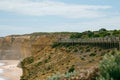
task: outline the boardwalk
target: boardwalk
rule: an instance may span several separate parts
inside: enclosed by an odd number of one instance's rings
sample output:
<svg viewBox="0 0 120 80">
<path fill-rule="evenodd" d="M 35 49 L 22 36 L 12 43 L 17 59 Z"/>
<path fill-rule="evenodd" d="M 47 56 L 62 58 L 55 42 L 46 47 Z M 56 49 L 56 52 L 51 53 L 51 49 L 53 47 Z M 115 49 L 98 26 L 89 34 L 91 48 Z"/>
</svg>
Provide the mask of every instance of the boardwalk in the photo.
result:
<svg viewBox="0 0 120 80">
<path fill-rule="evenodd" d="M 74 45 L 75 44 L 86 45 L 95 46 L 99 46 L 103 48 L 118 48 L 116 49 L 120 50 L 120 37 L 106 37 L 104 38 L 92 38 L 80 39 L 82 38 L 74 39 L 59 39 L 58 42 L 61 43 L 70 43 Z"/>
</svg>

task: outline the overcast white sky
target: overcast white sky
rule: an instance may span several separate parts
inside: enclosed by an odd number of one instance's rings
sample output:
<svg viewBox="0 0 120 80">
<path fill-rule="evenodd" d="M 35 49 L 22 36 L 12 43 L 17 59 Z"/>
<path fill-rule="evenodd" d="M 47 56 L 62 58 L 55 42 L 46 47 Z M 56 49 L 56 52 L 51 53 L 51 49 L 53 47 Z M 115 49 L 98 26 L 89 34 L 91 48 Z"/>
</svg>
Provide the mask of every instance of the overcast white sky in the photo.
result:
<svg viewBox="0 0 120 80">
<path fill-rule="evenodd" d="M 59 31 L 60 32 L 64 31 L 75 32 L 81 32 L 87 30 L 97 30 L 101 28 L 112 29 L 120 29 L 120 4 L 119 6 L 120 0 L 0 0 L 0 36 L 4 36 L 14 34 L 22 34 L 36 32 L 55 32 Z"/>
</svg>

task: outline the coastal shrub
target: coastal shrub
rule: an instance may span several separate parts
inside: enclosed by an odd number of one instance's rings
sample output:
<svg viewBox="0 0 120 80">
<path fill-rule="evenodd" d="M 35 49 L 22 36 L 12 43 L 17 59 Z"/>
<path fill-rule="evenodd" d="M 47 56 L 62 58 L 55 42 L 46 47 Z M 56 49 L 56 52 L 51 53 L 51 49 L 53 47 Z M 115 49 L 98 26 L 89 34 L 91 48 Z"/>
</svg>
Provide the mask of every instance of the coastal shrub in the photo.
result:
<svg viewBox="0 0 120 80">
<path fill-rule="evenodd" d="M 78 52 L 78 49 L 74 49 L 73 53 L 74 52 Z"/>
<path fill-rule="evenodd" d="M 39 62 L 35 64 L 36 67 L 40 66 L 42 63 L 43 62 Z"/>
<path fill-rule="evenodd" d="M 74 72 L 75 68 L 74 70 L 74 65 L 72 65 L 70 69 L 68 71 L 69 73 Z"/>
<path fill-rule="evenodd" d="M 112 34 L 112 35 L 117 36 L 119 37 L 120 35 L 120 30 L 114 30 Z"/>
<path fill-rule="evenodd" d="M 83 57 L 79 57 L 82 59 L 80 60 L 85 60 L 85 58 Z"/>
<path fill-rule="evenodd" d="M 48 71 L 51 70 L 51 66 L 48 66 L 47 69 Z"/>
<path fill-rule="evenodd" d="M 53 48 L 58 47 L 60 44 L 61 43 L 55 42 L 51 45 L 52 47 Z"/>
<path fill-rule="evenodd" d="M 88 48 L 87 47 L 86 52 L 90 52 L 90 49 Z"/>
<path fill-rule="evenodd" d="M 74 45 L 70 43 L 64 43 L 54 42 L 51 46 L 53 47 L 51 48 L 62 47 L 60 46 L 68 47 Z"/>
<path fill-rule="evenodd" d="M 120 80 L 120 53 L 117 52 L 113 55 L 109 54 L 105 55 L 103 59 L 100 64 L 99 68 L 100 72 L 100 76 L 95 79 L 98 80 Z"/>
<path fill-rule="evenodd" d="M 48 78 L 47 80 L 60 80 L 60 76 L 59 75 L 55 75 L 53 76 Z"/>
<path fill-rule="evenodd" d="M 48 59 L 51 59 L 51 56 L 49 54 Z"/>
<path fill-rule="evenodd" d="M 96 56 L 96 53 L 92 53 L 88 56 Z"/>
<path fill-rule="evenodd" d="M 98 34 L 94 34 L 93 38 L 94 37 L 95 38 L 96 37 L 100 37 L 100 35 Z"/>
<path fill-rule="evenodd" d="M 24 59 L 21 63 L 21 66 L 24 67 L 24 65 L 30 64 L 34 62 L 34 60 L 32 56 L 30 57 L 28 57 Z"/>
<path fill-rule="evenodd" d="M 44 62 L 47 63 L 48 61 L 48 59 L 45 59 Z"/>
<path fill-rule="evenodd" d="M 58 73 L 52 76 L 49 76 L 47 80 L 61 80 L 61 78 L 70 78 L 71 76 L 75 76 L 77 74 L 75 70 L 74 72 L 70 72 L 72 73 L 68 72 L 64 73 L 66 74 L 62 74 Z"/>
<path fill-rule="evenodd" d="M 21 75 L 20 80 L 28 80 L 23 76 L 22 77 Z"/>
<path fill-rule="evenodd" d="M 26 57 L 28 64 L 35 62 L 34 61 L 33 57 L 28 57 L 27 59 Z"/>
<path fill-rule="evenodd" d="M 82 33 L 75 33 L 71 34 L 70 38 L 81 38 L 82 37 Z"/>
<path fill-rule="evenodd" d="M 95 61 L 96 60 L 92 59 L 88 61 L 90 63 Z"/>
<path fill-rule="evenodd" d="M 103 52 L 99 55 L 103 56 L 107 53 L 105 52 Z"/>
</svg>

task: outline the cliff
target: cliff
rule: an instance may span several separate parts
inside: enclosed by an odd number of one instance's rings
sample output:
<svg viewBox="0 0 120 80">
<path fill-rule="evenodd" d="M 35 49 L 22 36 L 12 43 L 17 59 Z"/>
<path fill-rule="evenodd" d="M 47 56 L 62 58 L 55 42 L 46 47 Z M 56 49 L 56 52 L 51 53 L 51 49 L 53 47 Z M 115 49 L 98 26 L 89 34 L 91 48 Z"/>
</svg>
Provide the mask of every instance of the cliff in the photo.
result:
<svg viewBox="0 0 120 80">
<path fill-rule="evenodd" d="M 4 37 L 1 37 L 0 40 L 0 59 L 3 60 L 5 59 L 6 61 L 6 59 L 9 60 L 23 59 L 25 57 L 30 56 L 31 52 L 30 49 L 31 47 L 29 43 L 30 41 L 30 36 L 8 36 Z"/>
<path fill-rule="evenodd" d="M 53 42 L 59 38 L 60 38 L 60 34 L 59 37 L 57 34 L 59 33 L 56 33 L 56 37 L 54 33 L 33 33 L 33 34 L 17 35 L 12 35 L 4 37 L 0 37 L 0 59 L 3 60 L 7 59 L 8 60 L 15 60 L 13 59 L 17 60 L 15 59 L 19 60 L 17 59 L 21 60 L 27 57 L 31 56 L 31 54 L 34 54 L 38 52 L 48 45 L 49 45 Z M 64 37 L 63 35 L 61 38 Z"/>
<path fill-rule="evenodd" d="M 23 70 L 23 75 L 21 76 L 21 80 L 53 80 L 53 78 L 60 77 L 59 80 L 69 79 L 70 80 L 78 80 L 82 79 L 87 80 L 94 80 L 93 77 L 96 76 L 97 68 L 98 64 L 106 52 L 107 53 L 112 53 L 113 49 L 105 49 L 100 47 L 94 46 L 85 45 L 73 44 L 65 44 L 67 43 L 59 44 L 55 42 L 59 42 L 57 41 L 64 39 L 66 40 L 69 39 L 72 34 L 74 34 L 75 33 L 63 32 L 61 33 L 35 33 L 17 36 L 14 35 L 5 37 L 4 38 L 0 38 L 0 59 L 18 59 L 22 60 L 21 65 L 21 66 Z"/>
<path fill-rule="evenodd" d="M 89 75 L 94 74 L 93 72 L 96 72 L 97 66 L 99 62 L 102 58 L 102 56 L 106 53 L 111 53 L 112 51 L 112 49 L 105 49 L 98 47 L 94 47 L 85 45 L 81 46 L 77 44 L 74 45 L 70 44 L 66 44 L 58 45 L 54 42 L 56 42 L 61 39 L 69 39 L 72 33 L 48 33 L 44 34 L 32 34 L 30 40 L 31 38 L 31 56 L 28 57 L 24 59 L 21 63 L 23 71 L 23 75 L 21 78 L 21 80 L 54 80 L 55 76 L 61 76 L 61 78 L 57 80 L 71 79 L 70 78 L 74 78 L 75 77 L 79 78 L 79 79 L 72 79 L 73 80 L 79 80 L 80 78 L 80 76 L 84 77 L 85 78 L 89 78 L 89 79 L 83 79 L 85 80 L 92 80 L 92 76 Z M 75 70 L 75 74 L 74 72 Z M 91 77 L 91 79 L 90 78 L 89 77 Z"/>
</svg>

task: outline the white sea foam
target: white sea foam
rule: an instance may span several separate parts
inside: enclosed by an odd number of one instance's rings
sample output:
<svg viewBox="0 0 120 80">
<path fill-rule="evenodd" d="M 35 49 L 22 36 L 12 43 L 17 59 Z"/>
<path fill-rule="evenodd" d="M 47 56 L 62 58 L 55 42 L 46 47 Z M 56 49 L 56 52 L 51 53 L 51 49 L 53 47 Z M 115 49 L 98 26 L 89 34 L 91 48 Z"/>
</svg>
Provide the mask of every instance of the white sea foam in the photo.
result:
<svg viewBox="0 0 120 80">
<path fill-rule="evenodd" d="M 4 80 L 6 79 L 0 78 L 0 80 Z"/>
<path fill-rule="evenodd" d="M 0 69 L 0 73 L 3 73 L 3 69 Z M 5 63 L 0 63 L 0 66 L 3 66 L 4 64 Z"/>
<path fill-rule="evenodd" d="M 3 66 L 4 64 L 5 63 L 0 63 L 0 66 Z"/>
<path fill-rule="evenodd" d="M 3 73 L 3 69 L 0 69 L 0 73 Z"/>
<path fill-rule="evenodd" d="M 3 73 L 3 69 L 0 69 L 0 74 Z M 0 63 L 0 66 L 3 66 L 4 64 L 5 63 Z M 6 80 L 4 78 L 0 78 L 0 80 Z"/>
</svg>

